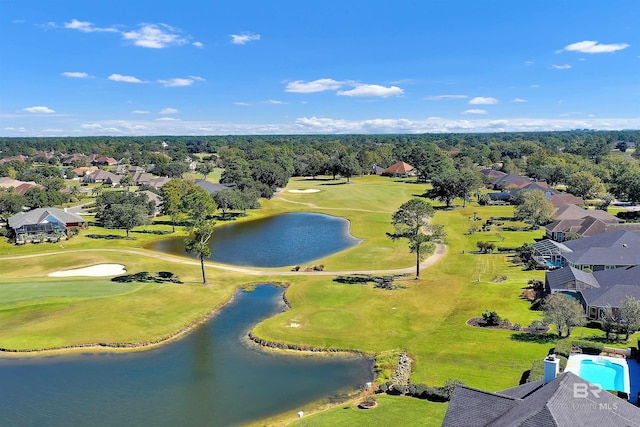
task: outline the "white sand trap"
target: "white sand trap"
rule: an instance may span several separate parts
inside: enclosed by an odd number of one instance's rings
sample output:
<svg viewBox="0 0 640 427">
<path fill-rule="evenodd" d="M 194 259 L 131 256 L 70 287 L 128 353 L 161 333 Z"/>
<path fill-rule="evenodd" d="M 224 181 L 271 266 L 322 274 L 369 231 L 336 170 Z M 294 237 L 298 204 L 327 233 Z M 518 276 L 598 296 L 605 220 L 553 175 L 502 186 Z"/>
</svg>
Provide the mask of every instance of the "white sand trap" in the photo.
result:
<svg viewBox="0 0 640 427">
<path fill-rule="evenodd" d="M 97 277 L 110 276 L 114 276 L 126 273 L 126 270 L 122 264 L 101 264 L 82 268 L 54 272 L 49 274 L 49 277 L 60 277 L 83 276 Z"/>
<path fill-rule="evenodd" d="M 306 189 L 302 190 L 296 189 L 291 189 L 293 190 L 288 190 L 288 192 L 293 193 L 313 193 L 318 192 L 321 190 L 315 189 Z"/>
</svg>

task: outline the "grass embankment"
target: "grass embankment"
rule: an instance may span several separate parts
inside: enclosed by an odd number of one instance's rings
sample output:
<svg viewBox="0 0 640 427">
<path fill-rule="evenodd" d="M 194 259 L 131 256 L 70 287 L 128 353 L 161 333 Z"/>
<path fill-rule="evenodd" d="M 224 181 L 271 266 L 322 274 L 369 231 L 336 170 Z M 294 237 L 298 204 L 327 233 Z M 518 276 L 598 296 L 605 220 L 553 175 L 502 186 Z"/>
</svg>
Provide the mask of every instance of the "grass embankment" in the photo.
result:
<svg viewBox="0 0 640 427">
<path fill-rule="evenodd" d="M 511 217 L 513 207 L 480 207 L 474 204 L 466 208 L 439 209 L 432 221 L 446 226 L 448 253 L 435 265 L 423 271 L 420 281 L 409 278 L 398 281 L 407 288 L 392 291 L 332 282 L 332 276 L 310 273 L 290 274 L 289 268 L 265 269 L 264 273 L 248 275 L 207 265 L 210 288 L 199 285 L 200 271 L 196 261 L 178 257 L 153 258 L 144 246 L 164 236 L 138 231 L 171 231 L 171 227 L 165 217 L 160 224 L 134 229 L 135 240 L 90 239 L 89 234 L 121 234 L 125 232 L 92 227 L 65 243 L 17 246 L 0 242 L 0 347 L 18 349 L 44 348 L 99 342 L 147 342 L 167 337 L 227 302 L 237 287 L 247 283 L 285 282 L 292 309 L 257 325 L 253 333 L 264 340 L 314 347 L 350 349 L 372 353 L 406 351 L 414 360 L 412 382 L 440 386 L 450 377 L 474 386 L 496 391 L 516 385 L 533 360 L 542 358 L 553 344 L 530 342 L 509 331 L 475 329 L 464 323 L 488 309 L 523 326 L 540 317 L 519 295 L 529 279 L 542 279 L 543 272 L 524 272 L 501 254 L 475 254 L 477 240 L 490 241 L 498 246 L 517 246 L 541 236 L 542 232 L 492 231 L 466 234 L 472 224 L 483 224 L 472 219 L 474 212 L 485 220 L 491 217 Z M 422 194 L 428 187 L 408 181 L 373 176 L 353 179 L 351 184 L 325 180 L 292 179 L 287 189 L 319 189 L 314 193 L 291 193 L 285 190 L 242 221 L 293 211 L 319 212 L 348 218 L 353 235 L 364 240 L 359 246 L 314 262 L 325 266 L 328 271 L 410 268 L 416 264 L 404 241 L 389 241 L 385 233 L 391 231 L 391 214 L 412 196 Z M 350 425 L 368 425 L 367 417 L 375 416 L 378 425 L 403 419 L 402 425 L 410 425 L 414 415 L 421 425 L 439 425 L 447 406 L 409 398 L 380 396 L 380 406 L 367 415 L 364 411 L 335 409 L 315 416 L 311 425 L 341 425 L 342 420 Z M 171 271 L 187 284 L 116 284 L 105 279 L 72 278 L 48 279 L 49 272 L 103 263 L 122 263 L 129 273 Z M 10 260 L 6 257 L 52 252 L 61 254 Z M 295 414 L 279 417 L 273 425 L 295 421 Z M 132 253 L 111 252 L 103 249 L 136 251 Z M 180 227 L 174 236 L 185 232 Z"/>
</svg>

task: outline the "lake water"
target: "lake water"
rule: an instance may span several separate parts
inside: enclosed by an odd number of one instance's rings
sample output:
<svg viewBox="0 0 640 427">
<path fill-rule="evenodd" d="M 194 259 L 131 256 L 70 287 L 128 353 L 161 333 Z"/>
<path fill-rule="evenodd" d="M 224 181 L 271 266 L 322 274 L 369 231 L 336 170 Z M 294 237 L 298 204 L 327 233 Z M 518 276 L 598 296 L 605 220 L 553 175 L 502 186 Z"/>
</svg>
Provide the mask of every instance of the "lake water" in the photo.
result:
<svg viewBox="0 0 640 427">
<path fill-rule="evenodd" d="M 303 404 L 339 393 L 345 389 L 355 390 L 372 380 L 372 362 L 362 357 L 336 357 L 269 352 L 247 342 L 246 333 L 258 322 L 283 310 L 282 289 L 271 285 L 261 285 L 251 292 L 239 292 L 230 304 L 209 322 L 179 340 L 151 350 L 133 353 L 99 353 L 16 359 L 10 358 L 0 359 L 0 425 L 17 426 L 230 426 L 289 411 L 294 415 Z"/>
<path fill-rule="evenodd" d="M 358 244 L 360 240 L 349 234 L 349 222 L 345 219 L 322 214 L 308 213 L 289 213 L 256 220 L 226 225 L 216 229 L 210 243 L 212 253 L 211 260 L 227 264 L 258 267 L 304 266 L 309 263 Z M 156 242 L 150 248 L 154 250 L 181 255 L 185 255 L 184 238 L 174 238 Z"/>
</svg>

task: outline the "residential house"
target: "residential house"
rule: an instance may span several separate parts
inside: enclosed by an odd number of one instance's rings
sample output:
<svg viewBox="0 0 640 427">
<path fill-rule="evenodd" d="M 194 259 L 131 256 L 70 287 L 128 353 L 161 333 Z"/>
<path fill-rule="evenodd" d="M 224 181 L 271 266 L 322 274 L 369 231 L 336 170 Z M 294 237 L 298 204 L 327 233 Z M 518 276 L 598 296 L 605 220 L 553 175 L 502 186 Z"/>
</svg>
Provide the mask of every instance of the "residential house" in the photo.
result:
<svg viewBox="0 0 640 427">
<path fill-rule="evenodd" d="M 165 177 L 159 177 L 151 174 L 145 173 L 135 172 L 137 173 L 132 174 L 132 178 L 136 185 L 141 186 L 147 186 L 159 189 L 164 185 L 172 179 Z"/>
<path fill-rule="evenodd" d="M 560 243 L 549 239 L 545 239 L 533 244 L 533 257 L 539 264 L 549 267 L 564 267 L 569 266 L 582 270 L 598 271 L 640 265 L 640 231 L 631 231 L 620 229 Z"/>
<path fill-rule="evenodd" d="M 507 173 L 493 169 L 489 168 L 484 168 L 486 169 L 481 169 L 480 172 L 485 178 L 491 182 L 492 182 L 498 179 L 507 175 Z"/>
<path fill-rule="evenodd" d="M 13 161 L 25 162 L 27 159 L 27 157 L 23 155 L 19 155 L 17 156 L 13 156 L 0 159 L 0 164 L 3 164 L 8 162 Z"/>
<path fill-rule="evenodd" d="M 38 242 L 44 239 L 49 240 L 58 239 L 62 236 L 66 238 L 71 227 L 85 228 L 86 222 L 82 217 L 57 208 L 39 208 L 24 212 L 17 213 L 8 219 L 8 224 L 10 231 L 10 235 L 14 236 L 16 243 Z"/>
<path fill-rule="evenodd" d="M 88 166 L 86 167 L 79 167 L 72 170 L 78 177 L 83 177 L 94 172 L 99 170 L 99 168 L 95 166 Z"/>
<path fill-rule="evenodd" d="M 535 381 L 497 392 L 490 392 L 468 386 L 460 385 L 455 388 L 443 422 L 443 427 L 486 427 L 552 426 L 565 427 L 640 426 L 640 408 L 608 392 L 588 393 L 589 390 L 600 390 L 599 386 L 593 384 L 571 372 L 564 372 L 553 379 Z M 577 390 L 587 391 L 587 395 L 575 392 Z"/>
<path fill-rule="evenodd" d="M 16 194 L 23 195 L 31 188 L 36 187 L 43 188 L 43 186 L 36 183 L 32 181 L 26 182 L 6 177 L 0 177 L 0 188 L 8 189 L 13 187 Z"/>
<path fill-rule="evenodd" d="M 85 155 L 80 153 L 75 153 L 70 156 L 65 158 L 61 162 L 63 166 L 73 166 L 79 163 L 80 164 L 89 164 L 90 162 L 89 158 Z"/>
<path fill-rule="evenodd" d="M 119 185 L 121 178 L 120 176 L 107 171 L 101 170 L 97 170 L 83 177 L 83 183 L 96 183 L 105 184 L 113 186 Z"/>
<path fill-rule="evenodd" d="M 209 194 L 213 194 L 219 191 L 232 189 L 237 188 L 237 184 L 233 183 L 224 184 L 216 183 L 212 183 L 208 181 L 203 179 L 195 180 L 195 185 L 204 188 Z"/>
<path fill-rule="evenodd" d="M 545 279 L 545 286 L 547 294 L 560 293 L 569 294 L 580 302 L 587 316 L 592 319 L 599 319 L 604 308 L 608 306 L 617 310 L 625 297 L 630 296 L 640 300 L 640 266 L 636 266 L 591 272 L 581 270 L 571 267 L 567 267 L 547 272 Z"/>
<path fill-rule="evenodd" d="M 143 190 L 138 193 L 145 194 L 150 202 L 154 202 L 155 206 L 155 209 L 154 216 L 157 216 L 161 214 L 162 210 L 162 204 L 163 198 L 159 195 L 151 191 L 147 190 Z"/>
<path fill-rule="evenodd" d="M 533 182 L 531 179 L 517 175 L 517 174 L 510 173 L 498 177 L 491 182 L 491 185 L 493 189 L 499 190 L 517 187 L 529 184 Z"/>
<path fill-rule="evenodd" d="M 414 167 L 404 162 L 401 161 L 396 163 L 385 169 L 383 173 L 386 174 L 403 176 L 415 174 L 415 170 Z"/>
<path fill-rule="evenodd" d="M 128 173 L 129 173 L 133 175 L 137 173 L 141 173 L 139 174 L 145 173 L 145 169 L 139 166 L 134 166 L 126 164 L 120 163 L 116 166 L 115 174 L 122 175 Z"/>
<path fill-rule="evenodd" d="M 385 169 L 385 168 L 379 166 L 374 164 L 372 167 L 371 172 L 371 174 L 377 175 L 381 175 L 384 173 Z"/>
<path fill-rule="evenodd" d="M 113 158 L 105 156 L 100 156 L 91 161 L 91 164 L 95 166 L 110 166 L 117 165 L 118 161 Z"/>
</svg>

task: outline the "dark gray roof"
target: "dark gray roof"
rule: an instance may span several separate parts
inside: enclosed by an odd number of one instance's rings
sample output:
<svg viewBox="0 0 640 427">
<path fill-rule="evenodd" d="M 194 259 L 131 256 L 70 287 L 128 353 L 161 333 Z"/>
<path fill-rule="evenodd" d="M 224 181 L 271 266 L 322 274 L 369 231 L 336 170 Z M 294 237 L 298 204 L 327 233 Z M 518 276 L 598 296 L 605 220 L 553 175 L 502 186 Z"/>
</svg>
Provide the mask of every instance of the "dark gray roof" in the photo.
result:
<svg viewBox="0 0 640 427">
<path fill-rule="evenodd" d="M 16 229 L 25 225 L 38 224 L 44 222 L 48 217 L 52 217 L 64 224 L 75 223 L 82 223 L 86 222 L 84 218 L 57 208 L 48 207 L 50 208 L 38 208 L 25 212 L 17 213 L 8 219 L 8 223 L 11 228 Z"/>
<path fill-rule="evenodd" d="M 528 382 L 518 386 L 504 390 L 500 391 L 499 394 L 519 399 L 523 399 L 528 395 L 535 391 L 543 385 L 543 380 L 537 380 L 539 381 Z"/>
<path fill-rule="evenodd" d="M 640 265 L 640 231 L 616 230 L 565 242 L 564 245 L 569 248 L 571 252 L 563 254 L 565 258 L 573 264 L 586 265 L 615 265 L 619 266 L 632 265 Z"/>
<path fill-rule="evenodd" d="M 585 284 L 589 287 L 600 287 L 600 285 L 592 273 L 586 272 L 569 266 L 547 272 L 545 278 L 546 282 L 552 290 L 562 290 L 567 289 L 567 283 L 574 281 L 580 282 Z"/>
<path fill-rule="evenodd" d="M 629 284 L 625 285 L 620 284 L 605 288 L 583 290 L 582 293 L 585 300 L 589 306 L 604 307 L 608 306 L 615 307 L 619 307 L 625 297 L 630 296 L 640 301 L 640 285 Z"/>
<path fill-rule="evenodd" d="M 517 405 L 517 399 L 510 397 L 501 395 L 496 393 L 492 393 L 459 384 L 455 389 L 449 404 L 442 426 L 445 427 L 462 427 L 485 426 L 490 424 L 494 420 L 507 411 Z"/>
<path fill-rule="evenodd" d="M 582 387 L 589 382 L 568 371 L 543 386 L 533 384 L 518 391 L 519 387 L 504 391 L 513 395 L 523 395 L 522 399 L 499 393 L 491 393 L 463 386 L 456 387 L 442 426 L 496 426 L 512 427 L 519 426 L 580 426 L 584 427 L 621 426 L 640 426 L 640 409 L 625 401 L 607 392 L 577 396 L 575 390 L 577 383 Z"/>
<path fill-rule="evenodd" d="M 212 194 L 219 191 L 231 189 L 236 188 L 238 184 L 232 183 L 226 184 L 212 183 L 206 180 L 201 179 L 195 181 L 195 185 L 199 186 L 203 188 L 208 192 Z"/>
<path fill-rule="evenodd" d="M 557 242 L 553 240 L 549 239 L 544 239 L 537 242 L 532 245 L 536 252 L 544 256 L 558 255 L 563 253 L 570 252 L 570 250 L 565 244 Z"/>
</svg>

